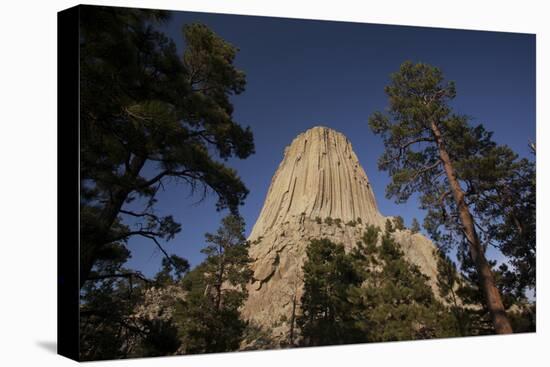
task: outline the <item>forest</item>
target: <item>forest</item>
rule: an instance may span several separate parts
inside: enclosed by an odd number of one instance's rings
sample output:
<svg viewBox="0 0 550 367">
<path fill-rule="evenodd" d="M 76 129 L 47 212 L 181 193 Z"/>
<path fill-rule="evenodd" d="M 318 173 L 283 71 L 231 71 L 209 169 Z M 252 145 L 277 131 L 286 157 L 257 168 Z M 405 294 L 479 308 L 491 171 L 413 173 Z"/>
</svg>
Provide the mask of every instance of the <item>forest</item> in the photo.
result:
<svg viewBox="0 0 550 367">
<path fill-rule="evenodd" d="M 293 303 L 301 309 L 286 320 L 291 326 L 284 342 L 273 340 L 269 331 L 243 318 L 240 312 L 254 276 L 243 216 L 238 213 L 250 190 L 227 161 L 232 158 L 245 160 L 256 152 L 253 130 L 235 121 L 232 100 L 246 90 L 246 74 L 234 64 L 239 49 L 199 23 L 181 25 L 186 47 L 181 55 L 173 42 L 159 27 L 171 18 L 168 11 L 85 6 L 80 17 L 80 219 L 80 359 L 93 360 L 266 349 L 529 332 L 536 332 L 536 146 L 528 141 L 532 157 L 523 159 L 507 145 L 498 144 L 485 127 L 453 109 L 452 102 L 459 92 L 437 66 L 404 60 L 385 88 L 389 108 L 365 117 L 365 125 L 385 146 L 377 166 L 390 177 L 385 198 L 423 209 L 427 214 L 407 229 L 402 217 L 387 221 L 384 228 L 369 225 L 352 252 L 325 238 L 310 240 L 303 266 L 303 294 Z M 216 210 L 226 213 L 218 227 L 204 234 L 203 261 L 193 268 L 187 259 L 169 252 L 163 244 L 176 238 L 183 230 L 173 215 L 159 216 L 156 208 L 159 193 L 170 183 L 179 183 L 178 191 L 216 197 Z M 424 231 L 436 245 L 438 298 L 419 268 L 407 261 L 392 234 L 398 230 Z M 162 255 L 162 266 L 152 278 L 126 265 L 132 255 L 127 242 L 137 236 L 148 240 Z M 501 254 L 505 261 L 497 262 L 485 256 L 489 248 Z"/>
</svg>

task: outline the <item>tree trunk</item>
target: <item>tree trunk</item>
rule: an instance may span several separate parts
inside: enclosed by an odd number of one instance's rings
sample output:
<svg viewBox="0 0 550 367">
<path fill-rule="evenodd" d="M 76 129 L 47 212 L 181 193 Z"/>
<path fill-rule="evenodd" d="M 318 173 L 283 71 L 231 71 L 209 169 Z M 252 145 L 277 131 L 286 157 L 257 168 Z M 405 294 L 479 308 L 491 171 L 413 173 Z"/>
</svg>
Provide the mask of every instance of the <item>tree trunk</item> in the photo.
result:
<svg viewBox="0 0 550 367">
<path fill-rule="evenodd" d="M 98 253 L 105 244 L 109 243 L 109 234 L 112 226 L 119 214 L 122 207 L 128 196 L 135 188 L 121 186 L 113 190 L 113 194 L 111 199 L 104 207 L 99 216 L 99 224 L 96 228 L 92 229 L 93 233 L 80 233 L 80 289 L 87 279 L 98 257 Z M 131 163 L 128 172 L 127 170 L 122 178 L 122 182 L 127 182 L 135 179 L 145 164 L 146 159 L 143 157 L 135 156 Z"/>
<path fill-rule="evenodd" d="M 225 258 L 222 246 L 221 245 L 219 250 L 220 254 L 220 267 L 218 271 L 217 278 L 217 282 L 215 286 L 216 292 L 215 305 L 215 309 L 219 312 L 221 308 L 222 292 L 223 278 L 225 270 Z"/>
<path fill-rule="evenodd" d="M 496 286 L 494 277 L 488 263 L 476 232 L 473 218 L 465 201 L 464 197 L 464 193 L 460 185 L 450 158 L 443 141 L 440 130 L 436 124 L 432 121 L 431 128 L 434 135 L 444 169 L 450 183 L 453 194 L 458 210 L 463 229 L 468 241 L 471 256 L 476 266 L 482 291 L 486 301 L 486 305 L 490 313 L 496 333 L 501 334 L 508 334 L 513 332 L 509 319 L 507 318 L 505 310 L 499 291 Z"/>
</svg>

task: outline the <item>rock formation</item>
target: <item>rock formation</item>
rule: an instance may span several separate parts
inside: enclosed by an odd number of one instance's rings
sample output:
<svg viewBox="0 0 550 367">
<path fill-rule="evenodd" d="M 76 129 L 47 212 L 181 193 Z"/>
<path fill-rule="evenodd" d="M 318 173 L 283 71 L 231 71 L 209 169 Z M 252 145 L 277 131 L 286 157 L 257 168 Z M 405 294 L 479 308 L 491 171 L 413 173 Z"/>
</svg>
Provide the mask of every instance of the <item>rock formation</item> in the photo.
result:
<svg viewBox="0 0 550 367">
<path fill-rule="evenodd" d="M 314 127 L 297 136 L 285 150 L 283 159 L 274 175 L 262 209 L 249 238 L 251 242 L 250 255 L 253 260 L 254 281 L 249 287 L 249 296 L 242 311 L 244 317 L 270 333 L 275 340 L 283 344 L 289 335 L 290 321 L 299 311 L 299 302 L 302 292 L 302 265 L 305 260 L 305 250 L 310 240 L 323 237 L 342 244 L 349 250 L 359 241 L 367 225 L 371 224 L 384 228 L 386 218 L 378 210 L 374 194 L 366 174 L 359 162 L 348 139 L 342 134 L 326 127 Z M 433 254 L 435 247 L 432 242 L 420 234 L 414 234 L 406 229 L 394 234 L 407 259 L 420 267 L 421 271 L 430 278 L 430 284 L 436 293 L 437 262 Z"/>
</svg>

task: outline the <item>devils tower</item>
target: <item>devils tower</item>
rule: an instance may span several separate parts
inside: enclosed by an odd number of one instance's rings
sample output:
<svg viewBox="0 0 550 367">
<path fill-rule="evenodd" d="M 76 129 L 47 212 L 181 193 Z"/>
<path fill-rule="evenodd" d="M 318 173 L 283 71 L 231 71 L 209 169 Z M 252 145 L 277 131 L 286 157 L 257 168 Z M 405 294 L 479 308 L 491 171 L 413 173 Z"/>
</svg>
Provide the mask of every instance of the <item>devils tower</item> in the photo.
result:
<svg viewBox="0 0 550 367">
<path fill-rule="evenodd" d="M 349 140 L 341 133 L 326 127 L 314 127 L 297 136 L 285 150 L 283 159 L 273 177 L 262 209 L 249 237 L 251 244 L 250 253 L 253 263 L 254 281 L 249 287 L 249 296 L 242 310 L 243 317 L 266 330 L 274 340 L 283 341 L 288 334 L 293 318 L 300 313 L 299 302 L 302 292 L 302 266 L 305 260 L 306 247 L 312 239 L 327 238 L 336 243 L 342 243 L 348 251 L 359 241 L 368 224 L 383 228 L 388 217 L 383 216 L 378 210 L 374 193 L 366 173 L 361 166 Z M 432 288 L 436 294 L 437 261 L 434 255 L 435 245 L 421 234 L 414 234 L 408 230 L 400 230 L 393 234 L 404 253 L 407 260 L 419 266 L 420 270 L 429 277 Z"/>
</svg>

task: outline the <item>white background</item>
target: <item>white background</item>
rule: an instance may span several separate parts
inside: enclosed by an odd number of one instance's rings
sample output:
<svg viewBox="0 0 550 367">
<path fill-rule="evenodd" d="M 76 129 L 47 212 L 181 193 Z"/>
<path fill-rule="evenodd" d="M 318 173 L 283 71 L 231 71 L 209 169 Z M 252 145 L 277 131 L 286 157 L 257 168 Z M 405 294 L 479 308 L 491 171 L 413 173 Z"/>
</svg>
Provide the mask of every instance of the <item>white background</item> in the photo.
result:
<svg viewBox="0 0 550 367">
<path fill-rule="evenodd" d="M 0 366 L 64 366 L 76 363 L 55 354 L 56 332 L 56 84 L 56 12 L 77 4 L 73 1 L 52 0 L 36 1 L 3 1 L 0 13 L 0 282 Z M 547 212 L 549 200 L 548 159 L 549 148 L 544 143 L 549 137 L 550 26 L 544 1 L 479 1 L 459 0 L 451 1 L 346 1 L 227 0 L 213 1 L 208 0 L 178 1 L 174 0 L 124 1 L 87 1 L 93 4 L 151 7 L 168 9 L 320 19 L 533 33 L 537 33 L 537 110 L 538 236 L 537 334 L 500 337 L 486 337 L 317 348 L 283 351 L 231 353 L 205 356 L 174 357 L 97 363 L 107 366 L 256 366 L 318 366 L 353 365 L 461 366 L 468 365 L 514 366 L 547 364 L 550 344 L 548 319 L 548 252 L 544 250 L 550 236 L 543 223 L 550 223 Z"/>
</svg>

